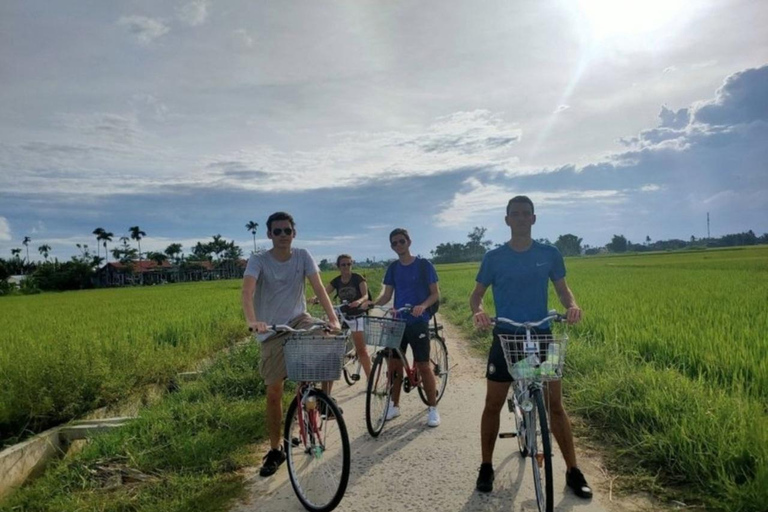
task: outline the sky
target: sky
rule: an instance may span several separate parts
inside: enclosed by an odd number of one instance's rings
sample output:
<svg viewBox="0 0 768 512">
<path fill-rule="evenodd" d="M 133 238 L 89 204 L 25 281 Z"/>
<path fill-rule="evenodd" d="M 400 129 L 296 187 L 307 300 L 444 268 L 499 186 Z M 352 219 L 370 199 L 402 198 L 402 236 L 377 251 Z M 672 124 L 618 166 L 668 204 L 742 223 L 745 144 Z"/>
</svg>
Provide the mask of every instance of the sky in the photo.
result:
<svg viewBox="0 0 768 512">
<path fill-rule="evenodd" d="M 0 3 L 0 257 L 7 258 L 27 235 L 34 260 L 42 243 L 63 260 L 78 252 L 76 243 L 96 245 L 91 232 L 100 226 L 120 237 L 137 224 L 146 234 L 141 250 L 162 250 L 173 242 L 187 249 L 218 234 L 250 251 L 254 243 L 244 224 L 258 221 L 257 246 L 269 247 L 264 222 L 274 211 L 289 211 L 297 221 L 297 246 L 307 248 L 318 260 L 350 252 L 357 260 L 391 258 L 387 235 L 396 226 L 410 230 L 414 253 L 427 255 L 441 242 L 463 242 L 474 226 L 484 227 L 494 244 L 509 239 L 503 211 L 509 198 L 522 193 L 534 199 L 537 217 L 533 237 L 553 239 L 570 232 L 599 247 L 619 233 L 634 241 L 707 236 L 706 214 L 710 213 L 712 237 L 752 229 L 760 236 L 768 227 L 768 2 L 735 0 L 574 0 L 355 2 L 196 0 L 115 2 L 14 0 Z"/>
</svg>

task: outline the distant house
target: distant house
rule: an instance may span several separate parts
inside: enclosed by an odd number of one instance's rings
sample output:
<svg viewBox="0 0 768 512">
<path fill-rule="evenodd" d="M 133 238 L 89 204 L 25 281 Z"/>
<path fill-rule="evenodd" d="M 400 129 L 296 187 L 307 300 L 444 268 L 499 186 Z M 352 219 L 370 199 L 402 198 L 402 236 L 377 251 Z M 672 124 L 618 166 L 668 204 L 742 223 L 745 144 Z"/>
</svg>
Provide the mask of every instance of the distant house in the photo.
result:
<svg viewBox="0 0 768 512">
<path fill-rule="evenodd" d="M 106 264 L 97 271 L 93 281 L 96 286 L 103 287 L 134 285 L 148 285 L 207 280 L 242 278 L 247 262 L 246 260 L 241 259 L 236 261 L 218 264 L 208 261 L 185 262 L 182 266 L 175 266 L 165 260 L 159 266 L 155 261 L 149 260 L 135 261 L 128 264 L 117 262 L 111 262 Z"/>
</svg>

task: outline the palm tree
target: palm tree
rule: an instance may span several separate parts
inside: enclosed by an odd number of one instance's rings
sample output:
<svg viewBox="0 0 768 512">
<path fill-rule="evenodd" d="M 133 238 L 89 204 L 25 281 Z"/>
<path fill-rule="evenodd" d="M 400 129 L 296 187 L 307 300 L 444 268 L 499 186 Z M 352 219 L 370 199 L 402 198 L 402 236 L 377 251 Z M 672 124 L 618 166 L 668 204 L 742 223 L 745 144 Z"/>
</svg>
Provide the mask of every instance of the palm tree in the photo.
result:
<svg viewBox="0 0 768 512">
<path fill-rule="evenodd" d="M 51 246 L 46 244 L 44 244 L 38 247 L 38 249 L 39 253 L 44 256 L 46 263 L 48 260 L 49 254 L 51 250 Z"/>
<path fill-rule="evenodd" d="M 112 232 L 103 231 L 100 235 L 100 239 L 103 243 L 103 246 L 105 250 L 105 255 L 107 265 L 108 263 L 108 257 L 107 242 L 111 242 L 114 235 Z"/>
<path fill-rule="evenodd" d="M 100 254 L 100 245 L 101 237 L 105 231 L 102 227 L 98 227 L 91 233 L 96 236 L 97 246 L 97 258 Z"/>
<path fill-rule="evenodd" d="M 141 230 L 139 226 L 133 226 L 129 228 L 132 239 L 137 241 L 138 246 L 139 268 L 141 268 L 142 256 L 140 241 L 147 234 Z M 143 285 L 143 271 L 141 274 L 141 281 Z"/>
<path fill-rule="evenodd" d="M 249 221 L 246 225 L 246 229 L 251 232 L 253 236 L 254 252 L 256 252 L 256 244 L 255 239 L 256 231 L 259 225 L 258 223 L 253 221 Z"/>
<path fill-rule="evenodd" d="M 211 251 L 216 255 L 216 259 L 219 260 L 221 259 L 221 253 L 225 251 L 227 247 L 227 243 L 220 234 L 212 236 L 212 241 L 210 244 Z"/>
<path fill-rule="evenodd" d="M 23 245 L 25 245 L 27 254 L 27 263 L 29 266 L 30 261 L 29 254 L 29 244 L 32 240 L 29 236 L 25 236 L 23 241 Z"/>
<path fill-rule="evenodd" d="M 182 244 L 177 243 L 173 243 L 166 248 L 164 252 L 168 257 L 173 259 L 176 265 L 180 263 L 178 255 L 182 252 Z"/>
<path fill-rule="evenodd" d="M 11 250 L 12 256 L 16 259 L 20 259 L 20 255 L 22 251 L 22 249 L 18 248 L 14 248 L 12 249 Z"/>
</svg>

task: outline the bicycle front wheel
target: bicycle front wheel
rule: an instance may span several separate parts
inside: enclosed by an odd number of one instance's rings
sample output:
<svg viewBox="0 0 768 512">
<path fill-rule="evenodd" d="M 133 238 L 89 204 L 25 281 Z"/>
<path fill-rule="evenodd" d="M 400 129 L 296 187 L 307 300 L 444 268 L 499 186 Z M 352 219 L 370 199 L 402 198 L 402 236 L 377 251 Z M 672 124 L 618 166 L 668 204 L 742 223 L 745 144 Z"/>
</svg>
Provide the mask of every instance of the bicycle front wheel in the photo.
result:
<svg viewBox="0 0 768 512">
<path fill-rule="evenodd" d="M 304 404 L 300 404 L 298 399 L 294 399 L 288 409 L 284 431 L 284 444 L 290 481 L 299 500 L 306 509 L 315 512 L 327 512 L 332 510 L 341 502 L 348 483 L 350 468 L 350 447 L 345 422 L 338 407 L 333 400 L 320 390 L 311 390 Z"/>
<path fill-rule="evenodd" d="M 537 504 L 539 512 L 553 512 L 553 488 L 551 439 L 548 424 L 546 409 L 541 389 L 535 389 L 531 397 L 536 407 L 528 416 L 533 420 L 530 424 L 528 433 L 532 442 L 529 445 Z M 539 432 L 536 431 L 537 417 L 538 416 Z"/>
<path fill-rule="evenodd" d="M 368 380 L 366 398 L 366 426 L 371 436 L 376 437 L 380 434 L 383 428 L 391 398 L 392 386 L 389 374 L 389 354 L 385 351 L 380 351 L 376 356 L 371 370 L 371 374 Z"/>
<path fill-rule="evenodd" d="M 436 386 L 436 401 L 439 403 L 445 391 L 448 380 L 448 356 L 446 344 L 442 338 L 438 336 L 433 336 L 430 341 L 430 347 L 429 366 L 435 378 Z M 418 390 L 420 396 L 425 405 L 429 405 L 426 393 L 423 387 L 423 379 L 420 379 L 420 383 Z"/>
</svg>

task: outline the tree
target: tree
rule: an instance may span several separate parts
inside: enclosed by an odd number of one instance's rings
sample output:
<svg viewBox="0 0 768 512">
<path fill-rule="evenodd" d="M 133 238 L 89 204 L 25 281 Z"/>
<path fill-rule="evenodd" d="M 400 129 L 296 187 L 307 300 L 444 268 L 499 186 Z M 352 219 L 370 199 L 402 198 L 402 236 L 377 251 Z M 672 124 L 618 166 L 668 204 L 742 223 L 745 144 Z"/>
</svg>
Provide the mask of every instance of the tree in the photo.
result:
<svg viewBox="0 0 768 512">
<path fill-rule="evenodd" d="M 103 246 L 105 250 L 105 259 L 108 264 L 108 249 L 107 242 L 111 242 L 114 235 L 114 233 L 105 231 L 101 233 L 100 237 L 100 241 L 102 241 Z"/>
<path fill-rule="evenodd" d="M 211 260 L 210 255 L 212 251 L 209 243 L 204 244 L 200 242 L 198 242 L 192 250 L 192 255 L 196 261 L 200 261 Z"/>
<path fill-rule="evenodd" d="M 141 230 L 139 226 L 133 226 L 129 228 L 131 238 L 137 241 L 138 247 L 138 251 L 139 267 L 141 267 L 142 255 L 140 240 L 147 234 Z M 141 282 L 143 285 L 143 271 L 141 274 Z"/>
<path fill-rule="evenodd" d="M 560 235 L 554 245 L 556 246 L 563 256 L 576 256 L 581 255 L 582 249 L 581 243 L 583 239 L 571 234 L 567 234 L 565 235 Z"/>
<path fill-rule="evenodd" d="M 93 230 L 92 234 L 96 236 L 97 248 L 97 256 L 99 256 L 100 255 L 101 237 L 104 232 L 105 234 L 105 230 L 101 227 L 97 227 L 97 228 Z"/>
<path fill-rule="evenodd" d="M 29 256 L 29 244 L 32 240 L 29 236 L 25 236 L 23 241 L 22 244 L 26 247 L 27 257 L 27 264 L 29 265 L 31 262 Z"/>
<path fill-rule="evenodd" d="M 220 234 L 212 236 L 212 242 L 208 243 L 209 251 L 215 254 L 217 260 L 221 259 L 220 254 L 227 250 L 227 243 Z"/>
<path fill-rule="evenodd" d="M 178 265 L 180 262 L 180 258 L 179 256 L 182 252 L 182 244 L 177 243 L 173 243 L 166 248 L 164 252 L 169 258 L 173 259 L 175 264 Z"/>
<path fill-rule="evenodd" d="M 44 244 L 38 247 L 38 249 L 39 253 L 44 256 L 46 263 L 48 260 L 49 254 L 51 250 L 51 246 L 46 244 Z"/>
<path fill-rule="evenodd" d="M 246 225 L 246 229 L 252 233 L 253 238 L 254 252 L 256 252 L 256 242 L 255 237 L 257 229 L 259 225 L 258 223 L 253 221 L 249 221 Z"/>
<path fill-rule="evenodd" d="M 489 240 L 483 240 L 487 229 L 483 227 L 474 227 L 472 231 L 467 235 L 469 240 L 466 244 L 466 256 L 472 260 L 480 260 L 493 243 Z"/>
<path fill-rule="evenodd" d="M 158 266 L 162 266 L 163 262 L 167 261 L 168 258 L 166 254 L 159 252 L 148 252 L 146 255 L 147 259 L 154 261 Z"/>
<path fill-rule="evenodd" d="M 606 246 L 609 252 L 619 253 L 623 253 L 627 251 L 628 242 L 626 238 L 622 235 L 613 235 L 612 241 L 608 244 Z"/>
<path fill-rule="evenodd" d="M 231 241 L 226 247 L 224 254 L 224 259 L 233 262 L 242 258 L 243 252 L 241 248 L 236 245 L 235 241 Z"/>
<path fill-rule="evenodd" d="M 139 228 L 139 226 L 133 226 L 129 228 L 130 234 L 130 238 L 137 241 L 138 249 L 138 253 L 139 263 L 142 259 L 142 254 L 140 242 L 142 238 L 146 236 L 146 233 Z"/>
<path fill-rule="evenodd" d="M 327 258 L 323 258 L 320 262 L 318 266 L 321 271 L 325 271 L 332 270 L 332 265 Z"/>
<path fill-rule="evenodd" d="M 540 239 L 535 239 L 536 242 L 546 245 L 552 245 L 552 244 L 548 238 L 538 238 Z"/>
<path fill-rule="evenodd" d="M 649 235 L 647 235 L 645 241 L 646 245 L 649 245 L 651 243 L 651 239 Z"/>
</svg>

